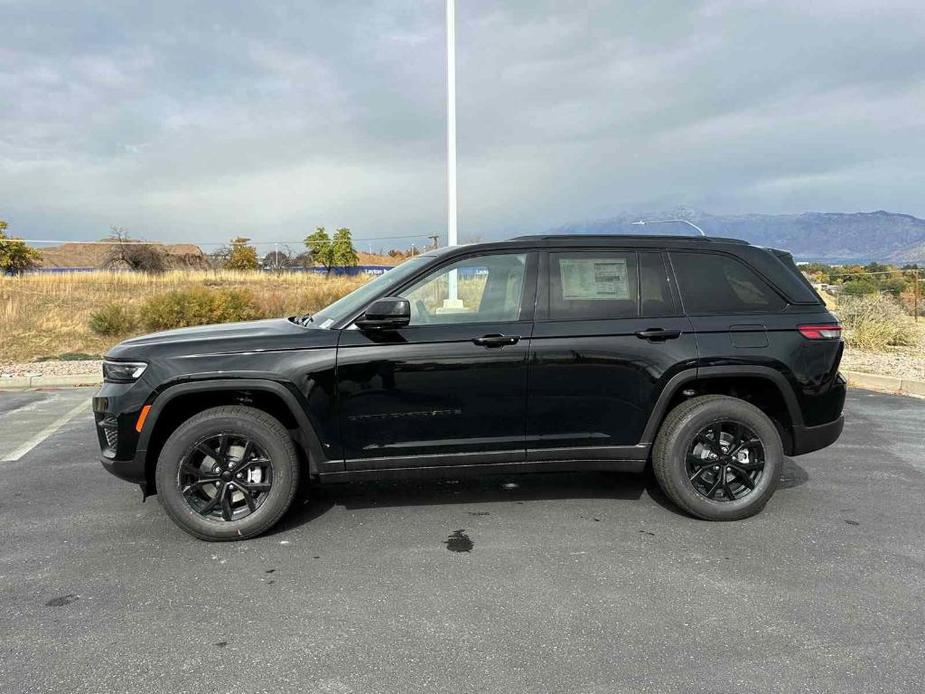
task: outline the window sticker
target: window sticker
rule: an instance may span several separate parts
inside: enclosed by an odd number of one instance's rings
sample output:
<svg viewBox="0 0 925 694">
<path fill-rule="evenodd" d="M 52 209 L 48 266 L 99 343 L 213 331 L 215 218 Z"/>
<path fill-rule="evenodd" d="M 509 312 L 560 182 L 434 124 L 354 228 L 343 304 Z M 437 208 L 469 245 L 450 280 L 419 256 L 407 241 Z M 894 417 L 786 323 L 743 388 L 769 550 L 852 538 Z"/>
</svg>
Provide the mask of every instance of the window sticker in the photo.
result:
<svg viewBox="0 0 925 694">
<path fill-rule="evenodd" d="M 563 300 L 626 300 L 630 298 L 626 259 L 559 258 L 559 263 Z"/>
</svg>

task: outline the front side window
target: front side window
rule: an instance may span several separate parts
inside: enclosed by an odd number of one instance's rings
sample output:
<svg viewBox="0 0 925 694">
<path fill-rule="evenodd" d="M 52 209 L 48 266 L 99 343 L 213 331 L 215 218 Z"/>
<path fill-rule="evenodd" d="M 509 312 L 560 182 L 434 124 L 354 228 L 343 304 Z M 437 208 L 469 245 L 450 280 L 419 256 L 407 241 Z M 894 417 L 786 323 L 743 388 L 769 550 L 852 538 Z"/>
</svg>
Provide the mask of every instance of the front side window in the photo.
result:
<svg viewBox="0 0 925 694">
<path fill-rule="evenodd" d="M 742 262 L 732 257 L 713 253 L 672 252 L 671 259 L 677 278 L 683 304 L 687 314 L 700 315 L 731 313 L 764 313 L 782 310 L 786 303 L 759 275 Z"/>
<path fill-rule="evenodd" d="M 631 252 L 577 251 L 550 254 L 549 287 L 549 315 L 551 320 L 592 320 L 630 318 L 638 316 L 638 280 L 636 254 Z"/>
<path fill-rule="evenodd" d="M 314 314 L 306 327 L 323 328 L 328 328 L 337 323 L 358 312 L 377 296 L 387 294 L 390 289 L 399 285 L 421 269 L 431 258 L 427 256 L 415 256 L 381 275 Z"/>
<path fill-rule="evenodd" d="M 440 269 L 416 283 L 400 294 L 411 302 L 411 326 L 422 325 L 518 321 L 520 317 L 523 300 L 526 254 L 500 254 L 471 257 L 457 262 Z"/>
</svg>

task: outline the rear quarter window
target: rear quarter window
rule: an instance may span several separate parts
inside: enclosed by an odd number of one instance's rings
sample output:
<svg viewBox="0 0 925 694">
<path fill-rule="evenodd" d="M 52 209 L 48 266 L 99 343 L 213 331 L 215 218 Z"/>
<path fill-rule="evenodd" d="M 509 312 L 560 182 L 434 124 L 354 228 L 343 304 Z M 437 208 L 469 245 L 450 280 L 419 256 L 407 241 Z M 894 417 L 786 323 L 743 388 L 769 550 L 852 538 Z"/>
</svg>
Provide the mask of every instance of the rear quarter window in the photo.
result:
<svg viewBox="0 0 925 694">
<path fill-rule="evenodd" d="M 677 279 L 683 305 L 687 314 L 700 315 L 731 313 L 769 313 L 783 310 L 786 306 L 785 300 L 760 276 L 747 265 L 734 257 L 713 253 L 685 252 L 671 252 L 671 260 Z"/>
</svg>

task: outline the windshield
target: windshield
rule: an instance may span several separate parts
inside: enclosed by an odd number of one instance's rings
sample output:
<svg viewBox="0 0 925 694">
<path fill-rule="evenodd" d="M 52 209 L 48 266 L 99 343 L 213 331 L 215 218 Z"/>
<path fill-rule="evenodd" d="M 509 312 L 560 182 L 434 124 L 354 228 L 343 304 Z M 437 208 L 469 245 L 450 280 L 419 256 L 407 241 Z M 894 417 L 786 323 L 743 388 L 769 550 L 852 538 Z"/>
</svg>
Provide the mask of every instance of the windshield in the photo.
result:
<svg viewBox="0 0 925 694">
<path fill-rule="evenodd" d="M 308 326 L 312 327 L 329 328 L 334 325 L 365 308 L 376 296 L 387 294 L 390 289 L 398 285 L 421 268 L 432 257 L 426 256 L 415 256 L 381 275 L 314 314 Z"/>
</svg>

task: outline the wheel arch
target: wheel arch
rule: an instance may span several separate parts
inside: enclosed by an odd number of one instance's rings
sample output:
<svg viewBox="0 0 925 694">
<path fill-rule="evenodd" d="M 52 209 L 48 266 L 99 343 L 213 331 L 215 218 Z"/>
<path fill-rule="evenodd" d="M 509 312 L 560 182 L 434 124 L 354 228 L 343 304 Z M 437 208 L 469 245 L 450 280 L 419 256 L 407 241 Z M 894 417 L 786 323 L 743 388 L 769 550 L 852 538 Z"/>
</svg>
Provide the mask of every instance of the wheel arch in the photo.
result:
<svg viewBox="0 0 925 694">
<path fill-rule="evenodd" d="M 680 402 L 690 397 L 706 394 L 727 394 L 750 402 L 757 405 L 768 414 L 778 427 L 786 455 L 791 452 L 793 445 L 793 426 L 803 426 L 803 417 L 793 388 L 782 373 L 770 367 L 754 365 L 723 366 L 691 368 L 674 375 L 663 388 L 650 415 L 643 433 L 641 443 L 651 445 L 668 413 Z M 744 397 L 739 393 L 745 388 L 753 397 Z"/>
<path fill-rule="evenodd" d="M 315 429 L 295 394 L 284 383 L 263 379 L 211 379 L 170 385 L 155 396 L 139 437 L 135 460 L 144 466 L 145 478 L 142 488 L 145 496 L 156 493 L 154 470 L 161 450 L 167 439 L 180 423 L 196 413 L 212 407 L 231 404 L 247 405 L 267 412 L 278 419 L 290 432 L 303 467 L 311 477 L 317 475 L 320 461 L 325 459 L 322 446 Z"/>
</svg>

